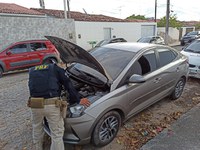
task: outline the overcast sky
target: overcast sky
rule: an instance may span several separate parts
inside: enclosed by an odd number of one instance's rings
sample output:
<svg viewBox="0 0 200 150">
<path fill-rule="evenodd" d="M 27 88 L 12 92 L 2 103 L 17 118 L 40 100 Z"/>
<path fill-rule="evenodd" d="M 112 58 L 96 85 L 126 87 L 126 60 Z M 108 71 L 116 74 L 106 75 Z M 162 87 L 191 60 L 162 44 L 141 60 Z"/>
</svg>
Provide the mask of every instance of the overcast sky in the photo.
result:
<svg viewBox="0 0 200 150">
<path fill-rule="evenodd" d="M 71 11 L 75 11 L 84 12 L 83 9 L 89 14 L 101 14 L 114 17 L 121 18 L 125 18 L 132 15 L 132 14 L 139 15 L 145 15 L 145 17 L 154 17 L 155 7 L 155 0 L 70 0 L 70 7 Z M 199 8 L 200 4 L 200 0 L 170 0 L 170 8 L 172 11 L 172 13 L 177 15 L 178 19 L 179 20 L 184 21 L 189 21 L 193 20 L 200 21 L 200 10 Z M 40 7 L 39 2 L 39 0 L 0 0 L 0 2 L 10 3 L 14 3 L 28 8 L 38 8 Z M 63 10 L 64 6 L 63 5 L 63 0 L 44 0 L 46 9 L 56 9 Z M 157 18 L 160 18 L 166 15 L 166 6 L 167 0 L 157 0 Z"/>
</svg>

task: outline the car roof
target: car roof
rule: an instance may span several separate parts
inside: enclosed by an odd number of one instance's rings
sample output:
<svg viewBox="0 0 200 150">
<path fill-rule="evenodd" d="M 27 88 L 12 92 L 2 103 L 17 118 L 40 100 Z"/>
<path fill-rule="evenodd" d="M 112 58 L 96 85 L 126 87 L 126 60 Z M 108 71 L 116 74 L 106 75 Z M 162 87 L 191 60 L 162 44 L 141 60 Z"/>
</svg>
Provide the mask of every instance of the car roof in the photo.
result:
<svg viewBox="0 0 200 150">
<path fill-rule="evenodd" d="M 114 43 L 102 46 L 106 48 L 118 49 L 127 51 L 136 52 L 137 52 L 142 49 L 147 48 L 155 47 L 156 46 L 155 44 L 143 43 L 127 42 L 123 42 L 125 43 Z"/>
<path fill-rule="evenodd" d="M 28 40 L 18 41 L 15 43 L 21 42 L 19 43 L 26 42 L 30 42 L 43 41 L 49 41 L 46 39 L 32 39 L 34 40 Z"/>
</svg>

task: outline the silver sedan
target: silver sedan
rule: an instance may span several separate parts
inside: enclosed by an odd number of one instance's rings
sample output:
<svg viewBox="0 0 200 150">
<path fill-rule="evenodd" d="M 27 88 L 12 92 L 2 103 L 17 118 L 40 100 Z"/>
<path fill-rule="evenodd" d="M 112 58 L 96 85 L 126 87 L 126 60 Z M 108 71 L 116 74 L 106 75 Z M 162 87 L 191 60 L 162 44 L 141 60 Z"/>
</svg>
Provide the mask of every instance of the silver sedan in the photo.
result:
<svg viewBox="0 0 200 150">
<path fill-rule="evenodd" d="M 90 142 L 97 146 L 104 146 L 110 143 L 115 137 L 122 123 L 139 112 L 167 96 L 169 96 L 174 100 L 179 98 L 183 91 L 188 75 L 188 62 L 187 57 L 183 55 L 174 49 L 167 46 L 143 43 L 131 43 L 127 42 L 123 43 L 115 43 L 106 45 L 89 52 L 86 51 L 82 48 L 68 41 L 66 41 L 57 37 L 47 36 L 47 37 L 55 46 L 60 53 L 60 56 L 63 62 L 67 64 L 66 73 L 71 79 L 74 85 L 81 97 L 87 97 L 92 104 L 87 108 L 79 104 L 68 107 L 68 114 L 65 119 L 65 131 L 63 139 L 65 143 L 78 144 L 86 144 Z M 45 128 L 48 134 L 50 134 L 46 122 L 45 124 Z"/>
</svg>

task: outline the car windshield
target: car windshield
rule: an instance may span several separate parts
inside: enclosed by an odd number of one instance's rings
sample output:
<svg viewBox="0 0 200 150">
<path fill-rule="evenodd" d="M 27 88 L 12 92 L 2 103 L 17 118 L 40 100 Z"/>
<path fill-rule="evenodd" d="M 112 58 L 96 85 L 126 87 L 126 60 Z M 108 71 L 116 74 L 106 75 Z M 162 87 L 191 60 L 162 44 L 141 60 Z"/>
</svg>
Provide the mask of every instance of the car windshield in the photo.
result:
<svg viewBox="0 0 200 150">
<path fill-rule="evenodd" d="M 138 42 L 145 43 L 149 43 L 151 39 L 152 38 L 147 37 L 146 38 L 142 38 L 138 40 Z"/>
<path fill-rule="evenodd" d="M 117 49 L 105 48 L 100 48 L 93 51 L 91 53 L 97 60 L 105 69 L 109 75 L 110 75 L 113 80 L 117 78 L 117 77 L 127 65 L 133 57 L 135 54 L 134 52 L 126 51 Z"/>
<path fill-rule="evenodd" d="M 114 80 L 117 78 L 117 77 L 127 65 L 133 57 L 136 54 L 133 52 L 120 50 L 118 49 L 113 49 L 100 47 L 100 48 L 95 49 L 95 50 L 90 52 L 92 56 L 96 58 L 96 59 L 104 68 L 108 74 L 109 74 L 113 81 Z M 86 68 L 79 66 L 82 64 L 76 64 L 73 66 L 77 68 L 77 69 L 82 68 Z M 98 75 L 98 78 L 102 78 L 94 71 L 90 70 L 90 74 L 93 74 Z"/>
<path fill-rule="evenodd" d="M 198 41 L 195 41 L 189 45 L 189 46 L 184 49 L 184 51 L 198 53 L 200 53 L 200 40 L 196 40 Z"/>
</svg>

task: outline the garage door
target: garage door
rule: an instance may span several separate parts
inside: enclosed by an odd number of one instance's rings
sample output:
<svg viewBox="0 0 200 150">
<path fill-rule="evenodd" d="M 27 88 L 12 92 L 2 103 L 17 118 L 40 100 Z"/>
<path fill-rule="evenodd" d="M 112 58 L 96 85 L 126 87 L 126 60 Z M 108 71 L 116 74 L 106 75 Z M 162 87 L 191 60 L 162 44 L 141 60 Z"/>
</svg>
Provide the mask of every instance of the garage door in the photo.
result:
<svg viewBox="0 0 200 150">
<path fill-rule="evenodd" d="M 142 25 L 141 28 L 141 37 L 150 36 L 154 36 L 155 34 L 155 25 Z"/>
</svg>

